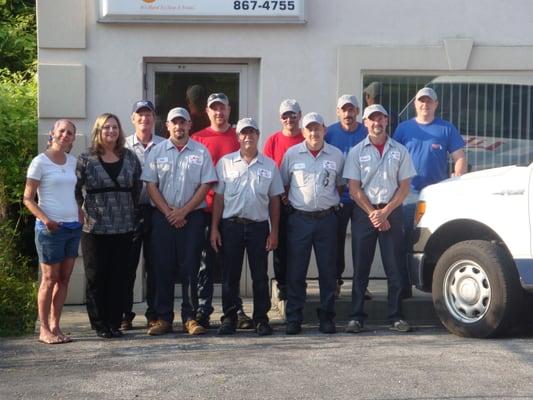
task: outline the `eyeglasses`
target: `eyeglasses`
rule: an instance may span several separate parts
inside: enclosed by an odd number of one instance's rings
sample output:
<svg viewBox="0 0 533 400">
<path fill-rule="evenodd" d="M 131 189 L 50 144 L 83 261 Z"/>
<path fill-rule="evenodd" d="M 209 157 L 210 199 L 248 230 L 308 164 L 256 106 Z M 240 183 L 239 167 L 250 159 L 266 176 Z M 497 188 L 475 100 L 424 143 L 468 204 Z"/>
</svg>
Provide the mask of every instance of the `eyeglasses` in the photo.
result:
<svg viewBox="0 0 533 400">
<path fill-rule="evenodd" d="M 289 113 L 284 113 L 281 117 L 282 120 L 289 119 L 297 119 L 298 115 L 297 113 L 291 112 L 287 112 Z"/>
</svg>

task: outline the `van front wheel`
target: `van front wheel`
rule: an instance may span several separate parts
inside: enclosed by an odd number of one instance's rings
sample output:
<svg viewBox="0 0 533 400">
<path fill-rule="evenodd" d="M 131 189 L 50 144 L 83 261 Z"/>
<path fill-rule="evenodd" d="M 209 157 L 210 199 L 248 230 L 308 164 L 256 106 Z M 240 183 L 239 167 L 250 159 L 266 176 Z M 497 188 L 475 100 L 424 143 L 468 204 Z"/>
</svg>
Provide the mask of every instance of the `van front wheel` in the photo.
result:
<svg viewBox="0 0 533 400">
<path fill-rule="evenodd" d="M 434 271 L 432 289 L 434 307 L 440 320 L 449 331 L 460 336 L 471 337 L 491 337 L 503 334 L 511 326 L 520 308 L 523 291 L 520 285 L 516 267 L 503 248 L 494 243 L 480 240 L 472 240 L 457 243 L 444 252 L 438 261 Z"/>
</svg>

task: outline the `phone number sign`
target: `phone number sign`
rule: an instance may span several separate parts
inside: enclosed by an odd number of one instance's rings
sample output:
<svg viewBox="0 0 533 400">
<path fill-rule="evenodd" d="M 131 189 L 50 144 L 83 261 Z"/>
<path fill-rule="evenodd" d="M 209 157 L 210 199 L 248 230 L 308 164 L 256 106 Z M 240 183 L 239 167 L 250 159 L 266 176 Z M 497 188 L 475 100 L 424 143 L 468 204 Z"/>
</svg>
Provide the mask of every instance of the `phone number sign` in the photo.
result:
<svg viewBox="0 0 533 400">
<path fill-rule="evenodd" d="M 158 21 L 162 22 L 197 23 L 276 23 L 305 23 L 305 0 L 100 0 L 99 22 L 151 22 Z"/>
</svg>

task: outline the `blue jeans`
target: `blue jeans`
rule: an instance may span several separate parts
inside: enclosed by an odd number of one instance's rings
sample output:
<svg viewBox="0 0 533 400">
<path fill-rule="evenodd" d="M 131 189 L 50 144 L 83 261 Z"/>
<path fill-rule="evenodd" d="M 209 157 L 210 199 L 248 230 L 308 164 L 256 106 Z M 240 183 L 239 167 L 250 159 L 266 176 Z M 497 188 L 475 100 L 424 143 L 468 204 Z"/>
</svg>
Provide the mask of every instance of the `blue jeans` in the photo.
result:
<svg viewBox="0 0 533 400">
<path fill-rule="evenodd" d="M 268 321 L 267 314 L 271 306 L 269 291 L 268 264 L 268 253 L 265 248 L 266 242 L 269 232 L 269 225 L 267 221 L 246 224 L 242 224 L 226 219 L 221 222 L 221 229 L 224 261 L 222 275 L 223 279 L 222 288 L 222 298 L 224 318 L 230 318 L 236 322 L 237 312 L 241 306 L 239 295 L 239 288 L 243 263 L 244 252 L 246 249 L 252 279 L 253 291 L 253 319 L 255 324 Z"/>
<path fill-rule="evenodd" d="M 337 215 L 333 213 L 321 218 L 315 218 L 294 212 L 288 216 L 287 242 L 288 258 L 287 283 L 287 295 L 286 316 L 287 322 L 296 322 L 301 323 L 303 318 L 303 309 L 306 298 L 306 278 L 312 249 L 314 249 L 319 275 L 320 303 L 319 312 L 332 318 L 335 314 L 335 299 L 336 281 Z"/>
<path fill-rule="evenodd" d="M 354 273 L 352 291 L 352 308 L 351 319 L 364 322 L 368 316 L 364 311 L 364 296 L 368 285 L 370 272 L 375 253 L 376 244 L 379 240 L 382 261 L 388 281 L 388 320 L 395 321 L 402 318 L 401 307 L 401 297 L 405 282 L 401 272 L 405 269 L 405 252 L 402 205 L 395 209 L 388 218 L 391 228 L 383 232 L 378 231 L 372 224 L 366 212 L 356 205 L 353 212 L 355 216 L 352 220 L 352 253 L 354 268 Z"/>
<path fill-rule="evenodd" d="M 153 212 L 152 220 L 153 228 L 151 246 L 151 258 L 154 271 L 156 284 L 155 301 L 155 310 L 159 319 L 172 323 L 174 318 L 173 306 L 174 300 L 174 288 L 176 272 L 179 272 L 182 288 L 182 294 L 181 317 L 183 322 L 194 318 L 194 309 L 189 294 L 191 277 L 196 276 L 198 272 L 203 241 L 204 220 L 205 216 L 203 210 L 195 210 L 187 215 L 187 224 L 183 227 L 178 229 L 169 224 L 164 215 L 157 209 Z"/>
</svg>

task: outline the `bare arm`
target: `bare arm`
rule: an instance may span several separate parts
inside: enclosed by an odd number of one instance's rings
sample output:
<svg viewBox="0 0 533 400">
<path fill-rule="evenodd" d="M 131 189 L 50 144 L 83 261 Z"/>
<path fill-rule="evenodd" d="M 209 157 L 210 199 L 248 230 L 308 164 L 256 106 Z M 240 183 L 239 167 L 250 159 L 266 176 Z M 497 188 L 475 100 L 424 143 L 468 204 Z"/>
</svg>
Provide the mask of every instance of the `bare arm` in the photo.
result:
<svg viewBox="0 0 533 400">
<path fill-rule="evenodd" d="M 467 171 L 467 163 L 465 153 L 463 149 L 459 149 L 451 154 L 452 158 L 454 162 L 454 169 L 453 176 L 460 176 L 466 173 Z"/>
<path fill-rule="evenodd" d="M 211 231 L 210 238 L 210 242 L 213 249 L 217 252 L 222 245 L 222 240 L 221 235 L 219 229 L 220 220 L 221 220 L 224 208 L 224 195 L 222 194 L 216 193 L 214 198 L 212 210 Z"/>
<path fill-rule="evenodd" d="M 23 196 L 23 203 L 34 216 L 45 224 L 47 229 L 52 232 L 59 228 L 59 223 L 55 221 L 49 219 L 48 217 L 39 206 L 35 200 L 38 186 L 39 188 L 40 181 L 29 178 L 27 178 Z"/>
<path fill-rule="evenodd" d="M 266 248 L 267 251 L 275 250 L 278 245 L 279 226 L 280 208 L 280 196 L 271 196 L 270 199 L 269 206 L 270 226 L 271 230 L 269 236 L 267 237 Z"/>
</svg>

